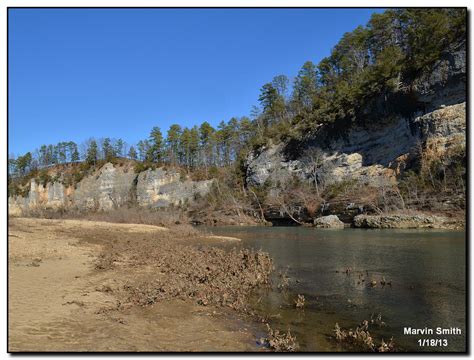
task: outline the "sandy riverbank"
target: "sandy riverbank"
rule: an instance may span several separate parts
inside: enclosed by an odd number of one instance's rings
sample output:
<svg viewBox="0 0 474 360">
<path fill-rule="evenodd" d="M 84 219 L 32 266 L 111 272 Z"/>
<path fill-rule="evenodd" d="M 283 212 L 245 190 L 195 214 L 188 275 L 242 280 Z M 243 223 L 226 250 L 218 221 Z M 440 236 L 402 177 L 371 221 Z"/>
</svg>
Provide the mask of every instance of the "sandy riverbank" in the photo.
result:
<svg viewBox="0 0 474 360">
<path fill-rule="evenodd" d="M 196 271 L 209 268 L 208 262 L 218 267 L 227 255 L 211 248 L 202 250 L 195 244 L 190 244 L 192 234 L 184 232 L 179 236 L 167 229 L 145 225 L 117 224 L 88 221 L 11 218 L 9 227 L 9 351 L 256 351 L 256 328 L 243 320 L 230 308 L 241 300 L 237 293 L 226 293 L 221 291 L 209 292 L 205 280 L 203 286 L 186 278 L 186 267 L 168 270 L 173 261 L 185 259 L 169 257 L 174 252 L 196 258 L 191 261 L 197 262 Z M 260 264 L 257 260 L 255 264 L 242 269 L 242 279 L 251 278 Z M 182 277 L 184 282 L 180 286 L 158 287 L 157 281 L 166 284 Z M 212 276 L 221 282 L 210 284 L 215 287 L 230 280 L 216 271 Z"/>
</svg>

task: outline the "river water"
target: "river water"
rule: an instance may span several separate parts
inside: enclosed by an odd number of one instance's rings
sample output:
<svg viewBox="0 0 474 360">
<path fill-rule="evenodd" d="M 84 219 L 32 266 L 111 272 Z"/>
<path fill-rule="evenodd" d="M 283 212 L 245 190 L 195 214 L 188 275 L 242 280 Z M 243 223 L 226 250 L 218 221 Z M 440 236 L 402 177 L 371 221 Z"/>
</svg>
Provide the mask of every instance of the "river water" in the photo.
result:
<svg viewBox="0 0 474 360">
<path fill-rule="evenodd" d="M 235 236 L 242 239 L 242 243 L 224 246 L 242 246 L 267 251 L 274 260 L 277 274 L 286 270 L 290 280 L 289 288 L 284 291 L 267 291 L 257 295 L 260 311 L 270 316 L 273 327 L 291 331 L 297 337 L 301 351 L 346 351 L 351 350 L 335 342 L 332 336 L 336 321 L 342 328 L 354 328 L 362 321 L 381 314 L 384 326 L 373 325 L 370 331 L 379 344 L 381 338 L 387 340 L 393 337 L 399 351 L 465 351 L 466 309 L 466 266 L 465 233 L 457 231 L 413 230 L 372 230 L 352 229 L 336 230 L 295 227 L 216 227 L 208 230 L 217 235 Z M 418 339 L 447 339 L 447 346 L 419 347 Z M 434 328 L 435 335 L 404 335 L 404 328 Z M 436 335 L 436 327 L 461 329 L 462 335 Z M 295 309 L 294 301 L 298 294 L 305 295 L 306 302 L 303 310 Z M 383 278 L 392 285 L 380 285 Z M 378 282 L 374 288 L 370 284 L 372 280 Z M 281 280 L 276 276 L 273 283 L 277 283 Z"/>
</svg>

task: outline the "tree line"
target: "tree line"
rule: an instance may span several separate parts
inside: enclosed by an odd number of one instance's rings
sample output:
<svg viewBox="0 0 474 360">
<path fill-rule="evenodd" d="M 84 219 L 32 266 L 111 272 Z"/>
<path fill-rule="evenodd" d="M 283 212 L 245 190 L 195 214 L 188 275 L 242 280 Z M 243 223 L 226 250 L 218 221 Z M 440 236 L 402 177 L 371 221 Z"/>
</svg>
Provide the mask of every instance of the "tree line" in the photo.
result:
<svg viewBox="0 0 474 360">
<path fill-rule="evenodd" d="M 125 158 L 149 164 L 166 164 L 185 167 L 190 170 L 197 168 L 223 167 L 232 165 L 255 132 L 255 124 L 247 117 L 237 118 L 233 117 L 227 122 L 221 121 L 215 129 L 209 122 L 203 122 L 200 126 L 186 127 L 182 128 L 179 124 L 171 124 L 165 137 L 158 125 L 152 128 L 148 137 L 131 146 L 121 139 L 104 138 L 99 140 L 92 138 L 83 143 L 80 151 L 77 144 L 72 141 L 59 143 L 55 145 L 42 145 L 39 149 L 17 157 L 10 155 L 9 160 L 9 174 L 22 176 L 33 170 L 60 164 L 83 162 L 93 165 L 102 160 L 109 161 L 118 158 Z"/>
<path fill-rule="evenodd" d="M 458 8 L 418 9 L 392 9 L 380 14 L 373 14 L 367 25 L 358 27 L 351 32 L 346 33 L 331 51 L 330 55 L 322 59 L 317 65 L 310 61 L 305 62 L 294 80 L 291 94 L 288 94 L 289 84 L 286 76 L 280 75 L 262 87 L 259 99 L 262 111 L 256 119 L 263 131 L 259 134 L 263 143 L 269 138 L 284 140 L 289 137 L 299 139 L 316 129 L 323 124 L 333 124 L 339 121 L 345 129 L 354 121 L 376 121 L 380 118 L 375 101 L 382 98 L 383 106 L 387 112 L 411 110 L 406 101 L 404 106 L 393 106 L 395 94 L 406 94 L 406 100 L 415 89 L 414 79 L 430 72 L 435 61 L 439 59 L 443 52 L 465 45 L 466 37 L 466 9 Z"/>
<path fill-rule="evenodd" d="M 367 113 L 367 108 L 377 98 L 383 98 L 387 105 L 392 94 L 413 92 L 413 80 L 421 75 L 430 71 L 433 64 L 443 52 L 466 40 L 466 10 L 461 8 L 437 9 L 391 9 L 379 14 L 374 14 L 366 26 L 359 26 L 354 31 L 346 33 L 331 51 L 330 55 L 321 60 L 317 65 L 310 61 L 305 62 L 292 82 L 284 75 L 278 75 L 261 87 L 257 105 L 252 109 L 250 117 L 232 118 L 226 122 L 221 120 L 216 129 L 207 122 L 188 128 L 173 123 L 164 135 L 158 126 L 152 128 L 148 137 L 129 147 L 122 139 L 90 139 L 79 148 L 73 141 L 61 142 L 55 145 L 43 145 L 35 152 L 16 157 L 9 156 L 9 174 L 22 175 L 33 169 L 59 164 L 82 161 L 92 165 L 101 160 L 109 161 L 115 158 L 127 158 L 149 164 L 166 164 L 182 166 L 189 169 L 231 166 L 244 158 L 249 151 L 268 144 L 269 140 L 281 141 L 290 138 L 299 140 L 324 124 L 342 123 L 345 128 L 356 120 L 375 121 Z"/>
</svg>

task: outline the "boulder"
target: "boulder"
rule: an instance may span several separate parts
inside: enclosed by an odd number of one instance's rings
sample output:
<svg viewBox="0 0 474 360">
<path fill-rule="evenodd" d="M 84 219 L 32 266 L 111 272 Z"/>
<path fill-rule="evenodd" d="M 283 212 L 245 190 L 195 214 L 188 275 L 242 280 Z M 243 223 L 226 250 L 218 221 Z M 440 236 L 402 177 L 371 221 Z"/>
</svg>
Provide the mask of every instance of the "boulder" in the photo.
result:
<svg viewBox="0 0 474 360">
<path fill-rule="evenodd" d="M 330 216 L 325 216 L 317 218 L 314 221 L 314 226 L 318 228 L 336 228 L 341 229 L 339 228 L 344 228 L 344 223 L 335 215 L 328 215 Z"/>
</svg>

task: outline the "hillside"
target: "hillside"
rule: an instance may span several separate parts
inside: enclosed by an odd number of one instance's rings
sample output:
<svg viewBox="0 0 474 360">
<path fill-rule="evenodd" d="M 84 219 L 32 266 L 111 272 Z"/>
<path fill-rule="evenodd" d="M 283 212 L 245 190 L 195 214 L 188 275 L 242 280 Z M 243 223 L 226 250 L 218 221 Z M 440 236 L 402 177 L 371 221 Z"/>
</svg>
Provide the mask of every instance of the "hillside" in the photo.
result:
<svg viewBox="0 0 474 360">
<path fill-rule="evenodd" d="M 82 155 L 73 141 L 41 146 L 36 157 L 30 153 L 11 160 L 9 165 L 9 212 L 19 214 L 40 208 L 85 211 L 107 211 L 125 206 L 156 209 L 171 206 L 191 215 L 194 223 L 262 223 L 309 224 L 319 217 L 333 214 L 347 223 L 357 224 L 353 217 L 360 215 L 379 216 L 398 214 L 406 216 L 422 214 L 445 216 L 462 221 L 465 209 L 466 165 L 466 10 L 462 9 L 392 9 L 380 14 L 374 14 L 368 24 L 345 34 L 329 55 L 316 65 L 309 61 L 303 65 L 291 87 L 286 75 L 279 75 L 262 87 L 258 107 L 251 117 L 233 118 L 215 129 L 206 122 L 191 129 L 172 124 L 165 139 L 159 127 L 153 128 L 148 139 L 131 146 L 126 153 L 123 140 L 88 141 Z"/>
</svg>

